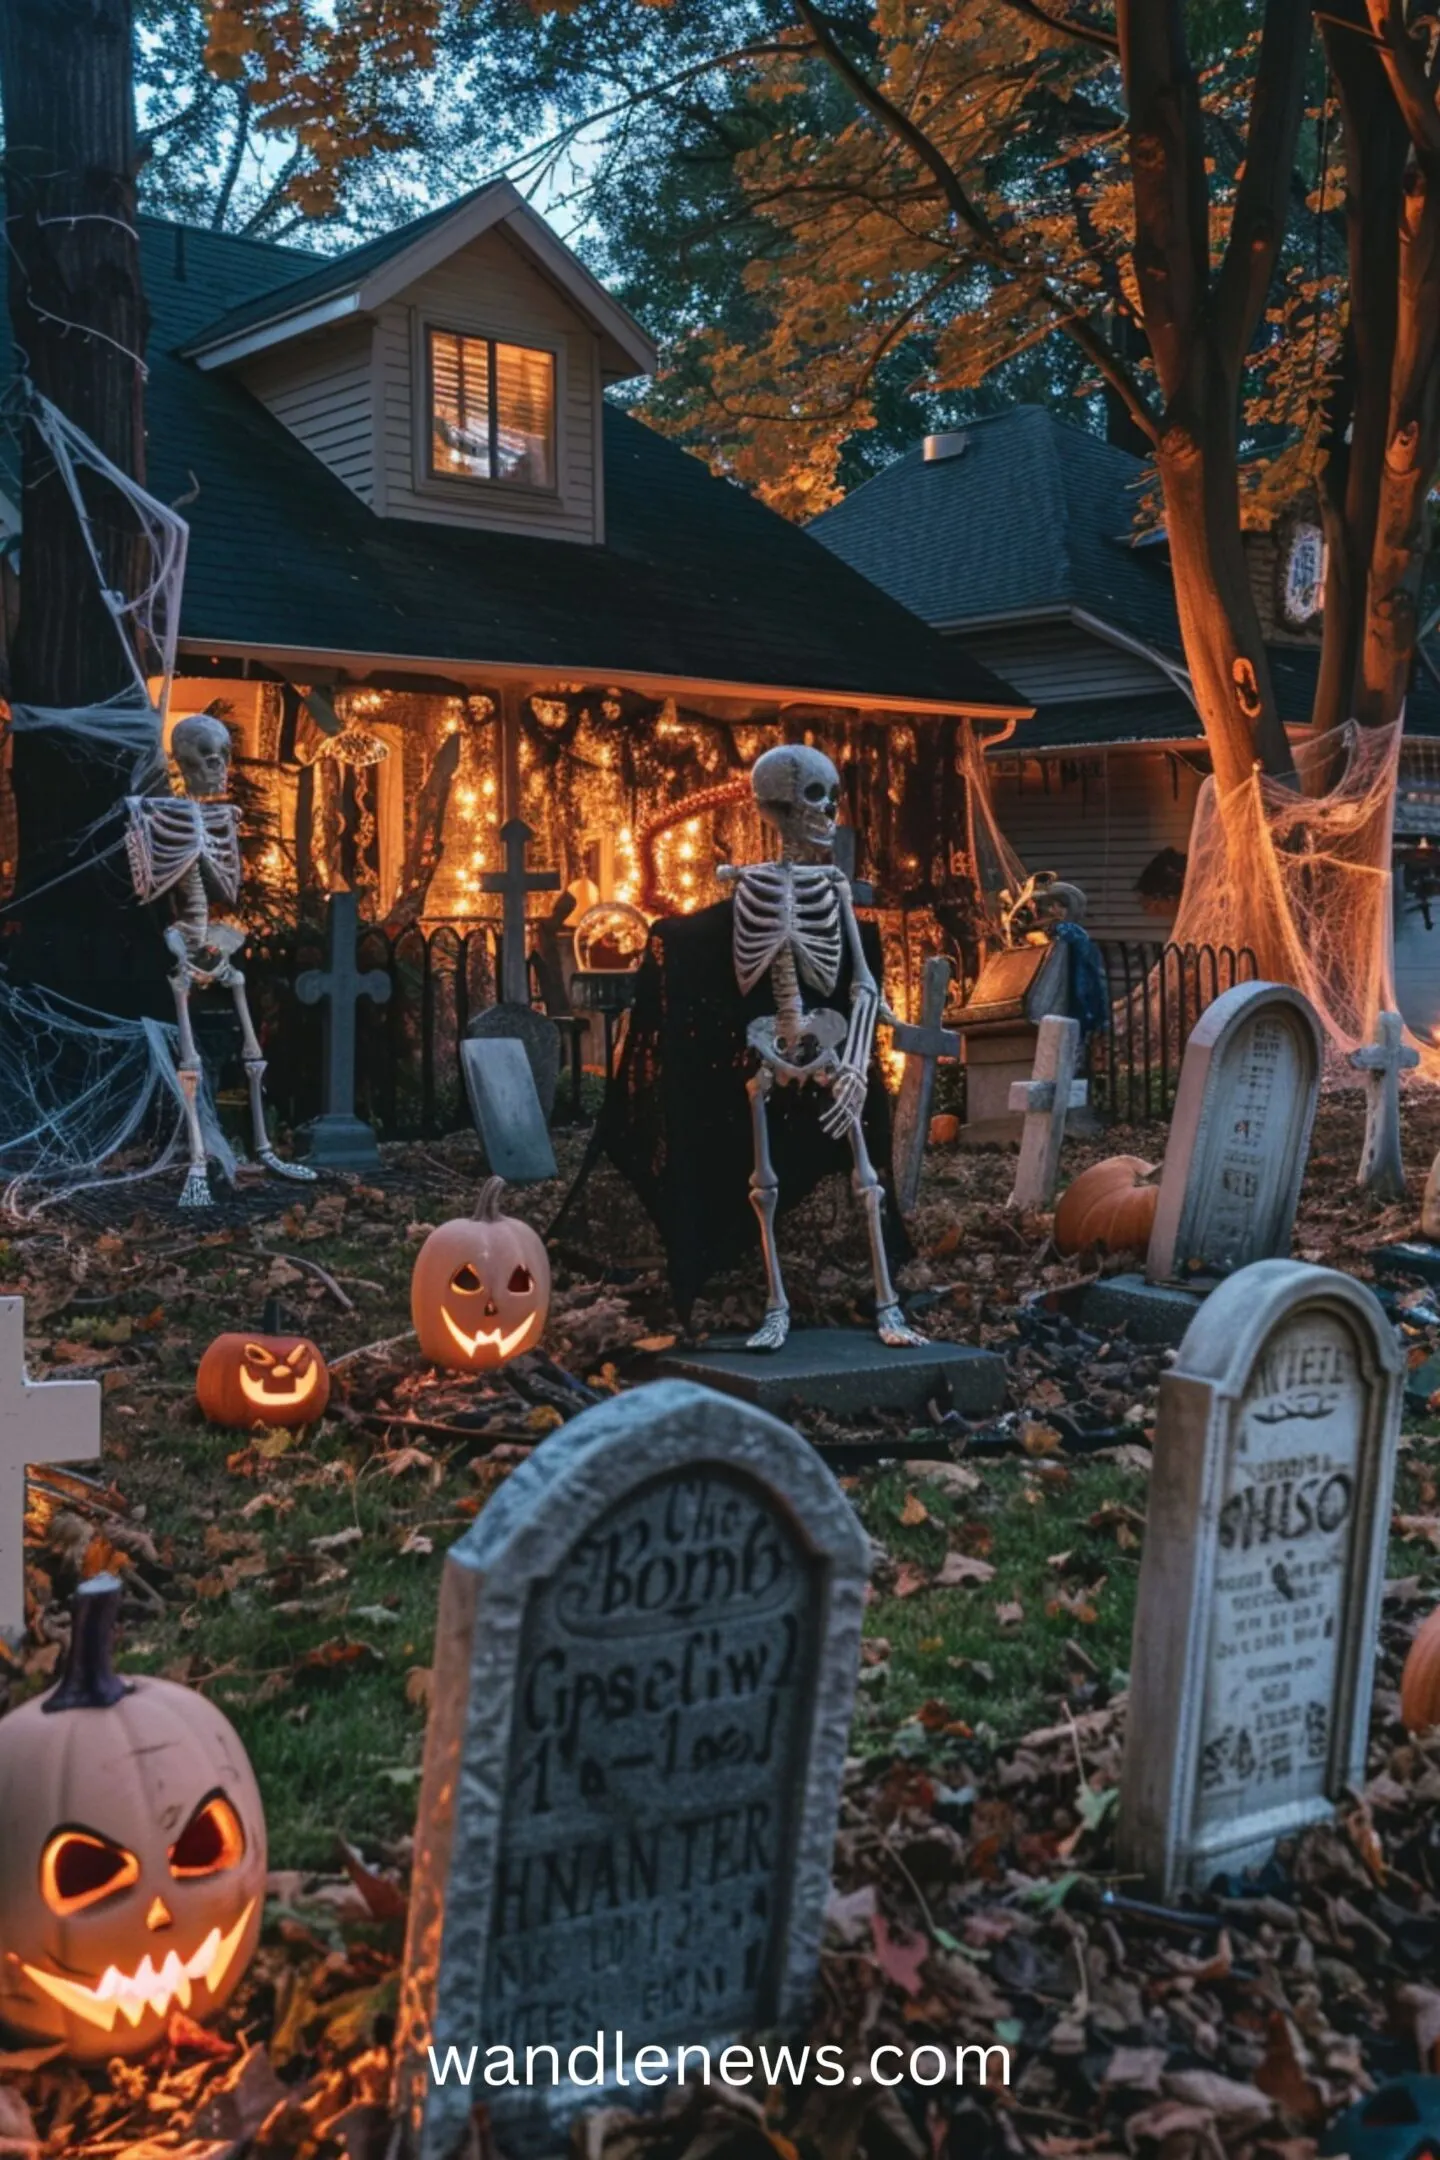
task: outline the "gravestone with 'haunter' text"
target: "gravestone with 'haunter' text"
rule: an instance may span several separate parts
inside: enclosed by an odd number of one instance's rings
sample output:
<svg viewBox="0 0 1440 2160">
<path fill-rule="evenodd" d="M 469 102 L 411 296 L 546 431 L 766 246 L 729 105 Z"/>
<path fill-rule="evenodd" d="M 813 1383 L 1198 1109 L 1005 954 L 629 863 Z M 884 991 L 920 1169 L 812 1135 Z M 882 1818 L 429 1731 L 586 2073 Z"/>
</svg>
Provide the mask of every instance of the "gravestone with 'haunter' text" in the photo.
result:
<svg viewBox="0 0 1440 2160">
<path fill-rule="evenodd" d="M 504 1484 L 448 1558 L 443 1587 L 402 1999 L 397 2101 L 417 2160 L 449 2160 L 477 2098 L 486 2101 L 504 2150 L 555 2149 L 578 2109 L 644 2097 L 631 2052 L 729 2042 L 804 2015 L 813 1988 L 856 1674 L 869 1544 L 831 1473 L 794 1431 L 751 1405 L 673 1380 L 598 1405 L 544 1441 Z M 471 2087 L 433 2075 L 451 2048 L 475 2066 Z M 541 2072 L 533 2083 L 509 2082 L 510 2063 L 522 2078 L 532 2049 Z"/>
</svg>

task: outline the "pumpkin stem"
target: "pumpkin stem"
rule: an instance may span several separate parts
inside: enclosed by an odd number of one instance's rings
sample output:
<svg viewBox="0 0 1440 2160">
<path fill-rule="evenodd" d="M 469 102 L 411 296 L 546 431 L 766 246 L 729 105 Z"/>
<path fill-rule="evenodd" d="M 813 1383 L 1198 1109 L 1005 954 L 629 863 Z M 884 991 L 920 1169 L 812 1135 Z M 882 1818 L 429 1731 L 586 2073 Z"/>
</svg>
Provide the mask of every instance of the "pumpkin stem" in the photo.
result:
<svg viewBox="0 0 1440 2160">
<path fill-rule="evenodd" d="M 485 1181 L 480 1190 L 474 1211 L 474 1219 L 484 1222 L 493 1222 L 499 1220 L 500 1199 L 504 1189 L 505 1180 L 498 1176 L 491 1176 Z"/>
<path fill-rule="evenodd" d="M 71 1639 L 60 1681 L 42 1705 L 46 1714 L 64 1710 L 110 1707 L 132 1691 L 132 1685 L 118 1676 L 113 1669 L 114 1637 L 122 1589 L 121 1581 L 112 1574 L 100 1574 L 79 1584 L 71 1603 Z"/>
</svg>

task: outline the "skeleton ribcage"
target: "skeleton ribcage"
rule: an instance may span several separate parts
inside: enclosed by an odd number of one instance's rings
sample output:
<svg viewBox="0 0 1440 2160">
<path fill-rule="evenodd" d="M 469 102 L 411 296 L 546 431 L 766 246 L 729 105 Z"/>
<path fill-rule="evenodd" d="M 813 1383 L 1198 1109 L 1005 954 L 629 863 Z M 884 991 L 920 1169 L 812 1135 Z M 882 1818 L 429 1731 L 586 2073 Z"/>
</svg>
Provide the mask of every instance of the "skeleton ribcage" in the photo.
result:
<svg viewBox="0 0 1440 2160">
<path fill-rule="evenodd" d="M 788 952 L 805 982 L 828 995 L 838 982 L 842 953 L 842 936 L 838 881 L 840 873 L 831 866 L 772 862 L 746 868 L 739 877 L 735 893 L 733 945 L 736 973 L 741 993 L 746 993 Z"/>
</svg>

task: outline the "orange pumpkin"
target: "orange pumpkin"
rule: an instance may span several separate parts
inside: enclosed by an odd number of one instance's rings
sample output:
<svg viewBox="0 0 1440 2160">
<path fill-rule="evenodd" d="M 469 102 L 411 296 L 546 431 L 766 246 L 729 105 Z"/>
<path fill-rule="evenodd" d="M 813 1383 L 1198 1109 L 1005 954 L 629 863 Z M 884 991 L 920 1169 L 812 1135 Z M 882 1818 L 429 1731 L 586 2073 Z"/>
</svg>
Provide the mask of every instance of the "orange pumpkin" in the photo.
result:
<svg viewBox="0 0 1440 2160">
<path fill-rule="evenodd" d="M 292 1428 L 313 1422 L 322 1415 L 329 1401 L 330 1375 L 323 1356 L 312 1342 L 294 1335 L 255 1332 L 222 1334 L 209 1345 L 200 1362 L 196 1378 L 197 1400 L 206 1417 L 215 1425 L 244 1430 L 257 1423 Z"/>
<path fill-rule="evenodd" d="M 945 1146 L 955 1144 L 958 1140 L 960 1129 L 959 1117 L 952 1113 L 936 1113 L 930 1120 L 928 1142 L 930 1146 Z"/>
<path fill-rule="evenodd" d="M 253 1772 L 235 1731 L 212 1702 L 181 1685 L 150 1676 L 122 1680 L 110 1664 L 120 1582 L 103 1574 L 83 1583 L 73 1602 L 71 1643 L 62 1679 L 48 1697 L 27 1701 L 0 1721 L 0 2021 L 27 2042 L 56 2046 L 83 2063 L 142 2054 L 164 2038 L 174 2012 L 205 2022 L 229 2000 L 252 1958 L 261 1929 L 267 1862 L 265 1817 Z"/>
<path fill-rule="evenodd" d="M 548 1313 L 551 1285 L 549 1258 L 541 1238 L 528 1224 L 499 1212 L 502 1179 L 493 1176 L 481 1188 L 474 1215 L 442 1223 L 424 1240 L 413 1267 L 411 1293 L 412 1316 L 423 1355 L 443 1368 L 473 1372 L 494 1369 L 539 1342 Z"/>
<path fill-rule="evenodd" d="M 1403 1671 L 1401 1687 L 1401 1718 L 1408 1731 L 1418 1734 L 1440 1724 L 1440 1607 L 1421 1626 L 1411 1646 Z"/>
<path fill-rule="evenodd" d="M 1109 1252 L 1144 1249 L 1148 1245 L 1158 1203 L 1159 1185 L 1140 1182 L 1153 1176 L 1156 1166 L 1127 1155 L 1101 1161 L 1085 1171 L 1067 1188 L 1056 1209 L 1053 1235 L 1056 1247 L 1062 1254 L 1075 1255 L 1097 1244 Z"/>
</svg>

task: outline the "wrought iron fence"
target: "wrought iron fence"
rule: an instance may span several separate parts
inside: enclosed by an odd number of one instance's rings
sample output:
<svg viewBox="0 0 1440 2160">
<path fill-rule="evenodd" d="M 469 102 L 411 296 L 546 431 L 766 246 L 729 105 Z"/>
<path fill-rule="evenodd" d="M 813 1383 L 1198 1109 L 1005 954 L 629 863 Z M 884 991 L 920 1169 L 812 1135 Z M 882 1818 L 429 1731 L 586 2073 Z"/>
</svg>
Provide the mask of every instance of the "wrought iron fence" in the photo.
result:
<svg viewBox="0 0 1440 2160">
<path fill-rule="evenodd" d="M 1185 1043 L 1201 1013 L 1223 992 L 1258 975 L 1257 961 L 1251 949 L 1120 941 L 1097 941 L 1109 992 L 1110 1028 L 1090 1038 L 1087 1060 L 1092 1103 L 1104 1116 L 1128 1123 L 1168 1116 L 1173 1105 Z"/>
</svg>

